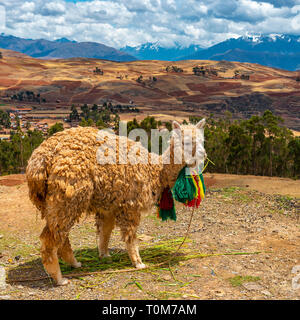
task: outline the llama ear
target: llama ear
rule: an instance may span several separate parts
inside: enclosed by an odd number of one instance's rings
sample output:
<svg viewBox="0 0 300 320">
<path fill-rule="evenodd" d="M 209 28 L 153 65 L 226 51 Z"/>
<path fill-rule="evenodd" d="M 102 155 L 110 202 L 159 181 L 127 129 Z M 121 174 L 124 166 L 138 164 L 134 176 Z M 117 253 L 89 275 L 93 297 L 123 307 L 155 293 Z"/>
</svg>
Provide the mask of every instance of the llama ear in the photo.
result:
<svg viewBox="0 0 300 320">
<path fill-rule="evenodd" d="M 176 121 L 174 120 L 172 123 L 172 129 L 175 130 L 181 130 L 181 128 L 180 124 Z"/>
<path fill-rule="evenodd" d="M 204 118 L 196 124 L 196 128 L 199 129 L 204 128 L 204 127 L 206 123 L 206 119 Z"/>
</svg>

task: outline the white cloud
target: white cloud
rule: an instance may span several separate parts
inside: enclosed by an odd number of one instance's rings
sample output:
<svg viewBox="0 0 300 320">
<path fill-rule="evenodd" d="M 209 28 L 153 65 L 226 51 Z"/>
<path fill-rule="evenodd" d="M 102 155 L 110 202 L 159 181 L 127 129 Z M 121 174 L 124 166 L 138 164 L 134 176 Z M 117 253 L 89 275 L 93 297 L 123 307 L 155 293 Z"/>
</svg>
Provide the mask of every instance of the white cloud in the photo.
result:
<svg viewBox="0 0 300 320">
<path fill-rule="evenodd" d="M 5 31 L 6 25 L 6 11 L 4 6 L 0 4 L 0 32 L 1 32 Z"/>
<path fill-rule="evenodd" d="M 294 30 L 299 32 L 300 28 L 300 14 L 299 14 L 293 18 L 291 22 L 291 24 L 294 29 Z"/>
<path fill-rule="evenodd" d="M 21 10 L 25 12 L 33 12 L 35 9 L 35 3 L 33 2 L 27 2 L 27 1 L 23 3 L 21 7 Z"/>
<path fill-rule="evenodd" d="M 137 45 L 142 43 L 159 41 L 166 45 L 171 45 L 175 42 L 185 45 L 196 43 L 206 46 L 222 41 L 230 37 L 236 37 L 250 33 L 284 33 L 300 34 L 299 20 L 300 0 L 265 0 L 261 1 L 247 0 L 121 0 L 95 0 L 80 2 L 67 2 L 63 0 L 52 0 L 48 1 L 40 0 L 0 0 L 7 10 L 7 20 L 5 33 L 27 38 L 42 38 L 53 39 L 65 37 L 79 41 L 95 41 L 119 48 L 126 45 Z"/>
<path fill-rule="evenodd" d="M 41 7 L 41 14 L 47 16 L 52 16 L 61 15 L 66 13 L 66 4 L 60 1 L 56 1 L 54 2 L 50 2 L 43 4 L 45 5 Z"/>
</svg>

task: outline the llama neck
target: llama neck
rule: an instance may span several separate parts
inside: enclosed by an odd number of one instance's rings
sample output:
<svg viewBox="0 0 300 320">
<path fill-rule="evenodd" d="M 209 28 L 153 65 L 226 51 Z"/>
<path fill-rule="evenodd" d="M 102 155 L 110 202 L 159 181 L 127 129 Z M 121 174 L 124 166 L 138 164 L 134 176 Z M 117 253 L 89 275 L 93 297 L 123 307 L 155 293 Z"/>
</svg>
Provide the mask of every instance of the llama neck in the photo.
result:
<svg viewBox="0 0 300 320">
<path fill-rule="evenodd" d="M 184 161 L 180 164 L 175 163 L 174 143 L 171 143 L 169 147 L 164 153 L 162 156 L 163 165 L 160 176 L 161 186 L 161 190 L 169 186 L 171 188 L 173 187 L 176 181 L 178 175 L 180 171 L 185 165 Z M 165 161 L 169 158 L 171 160 L 167 161 Z"/>
</svg>

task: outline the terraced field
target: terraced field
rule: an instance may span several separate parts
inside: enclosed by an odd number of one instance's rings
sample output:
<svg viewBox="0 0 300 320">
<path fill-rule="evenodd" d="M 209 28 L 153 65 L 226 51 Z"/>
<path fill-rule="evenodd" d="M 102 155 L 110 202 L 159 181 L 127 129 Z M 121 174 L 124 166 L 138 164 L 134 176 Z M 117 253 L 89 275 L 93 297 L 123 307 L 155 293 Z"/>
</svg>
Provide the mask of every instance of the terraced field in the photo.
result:
<svg viewBox="0 0 300 320">
<path fill-rule="evenodd" d="M 255 64 L 219 61 L 181 61 L 174 63 L 164 61 L 140 61 L 121 63 L 102 60 L 77 58 L 62 60 L 40 60 L 6 50 L 2 50 L 4 57 L 0 62 L 0 99 L 10 101 L 6 97 L 21 91 L 32 91 L 41 95 L 47 101 L 43 106 L 37 105 L 37 109 L 42 107 L 47 109 L 47 105 L 62 108 L 68 108 L 73 104 L 111 102 L 115 104 L 134 104 L 142 111 L 142 116 L 149 115 L 162 114 L 184 118 L 191 114 L 201 116 L 207 115 L 211 113 L 220 116 L 227 110 L 233 113 L 234 118 L 248 117 L 268 109 L 283 117 L 287 126 L 296 130 L 300 131 L 300 82 L 296 81 L 297 73 L 262 66 Z M 197 76 L 193 74 L 193 68 L 198 65 L 203 66 L 207 73 L 203 76 Z M 167 72 L 165 67 L 174 64 L 184 70 L 179 73 Z M 103 75 L 93 73 L 96 67 L 103 69 Z M 243 79 L 242 75 L 249 75 L 249 80 Z M 136 80 L 142 75 L 141 81 Z M 20 104 L 27 104 L 23 100 Z"/>
</svg>

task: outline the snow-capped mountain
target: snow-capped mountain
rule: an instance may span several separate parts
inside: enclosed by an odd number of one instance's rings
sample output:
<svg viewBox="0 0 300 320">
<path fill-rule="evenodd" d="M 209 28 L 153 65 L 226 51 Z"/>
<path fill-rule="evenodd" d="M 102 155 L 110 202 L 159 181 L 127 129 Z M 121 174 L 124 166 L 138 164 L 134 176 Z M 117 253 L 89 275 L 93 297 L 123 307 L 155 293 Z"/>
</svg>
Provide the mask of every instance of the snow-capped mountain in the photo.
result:
<svg viewBox="0 0 300 320">
<path fill-rule="evenodd" d="M 147 43 L 134 47 L 127 46 L 120 49 L 120 51 L 126 52 L 126 53 L 136 57 L 141 60 L 160 60 L 173 61 L 178 60 L 182 57 L 194 54 L 202 50 L 201 46 L 193 44 L 187 47 L 182 46 L 176 43 L 171 47 L 164 47 L 158 41 L 154 43 Z"/>
<path fill-rule="evenodd" d="M 226 60 L 244 62 L 256 63 L 267 66 L 280 68 L 293 71 L 300 69 L 300 36 L 277 34 L 271 34 L 267 35 L 251 35 L 240 37 L 236 39 L 229 39 L 196 53 L 184 57 L 183 60 L 188 60 L 192 59 L 199 60 Z"/>
</svg>

